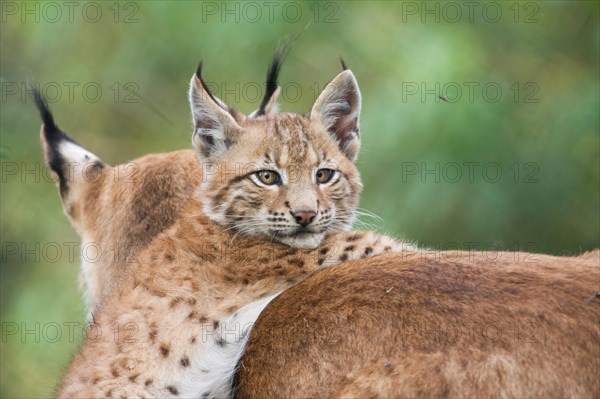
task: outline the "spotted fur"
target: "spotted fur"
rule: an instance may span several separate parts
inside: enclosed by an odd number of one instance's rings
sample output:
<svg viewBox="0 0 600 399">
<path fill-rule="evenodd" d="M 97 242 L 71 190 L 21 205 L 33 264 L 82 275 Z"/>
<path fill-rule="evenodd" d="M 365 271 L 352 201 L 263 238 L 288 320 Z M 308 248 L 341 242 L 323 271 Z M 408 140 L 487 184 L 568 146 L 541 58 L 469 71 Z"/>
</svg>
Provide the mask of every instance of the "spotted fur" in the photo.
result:
<svg viewBox="0 0 600 399">
<path fill-rule="evenodd" d="M 391 250 L 405 251 L 405 245 L 371 232 L 342 232 L 350 228 L 360 189 L 360 181 L 354 163 L 359 145 L 357 122 L 360 96 L 352 73 L 344 70 L 317 101 L 309 117 L 285 113 L 249 118 L 234 112 L 208 93 L 197 74 L 194 78 L 190 97 L 195 124 L 194 141 L 203 168 L 200 187 L 177 220 L 140 252 L 137 260 L 121 272 L 96 310 L 90 330 L 101 334 L 90 333 L 72 363 L 57 392 L 58 397 L 224 397 L 230 396 L 235 368 L 255 319 L 272 298 L 322 267 L 375 255 Z M 236 164 L 265 166 L 265 158 L 270 160 L 268 167 L 276 169 L 284 178 L 277 190 L 257 184 L 253 179 L 255 171 L 218 178 L 205 165 L 229 168 Z M 315 182 L 315 171 L 320 168 L 335 170 L 336 176 L 328 186 Z M 307 229 L 294 216 L 297 210 L 314 209 L 316 218 Z M 252 225 L 245 224 L 246 216 L 253 218 Z M 117 334 L 107 334 L 112 325 Z M 259 217 L 270 219 L 259 225 Z M 342 123 L 348 117 L 351 123 Z"/>
<path fill-rule="evenodd" d="M 57 126 L 47 103 L 38 91 L 33 89 L 35 101 L 42 120 L 41 137 L 45 158 L 51 173 L 55 176 L 61 197 L 64 213 L 81 238 L 82 258 L 81 263 L 80 284 L 90 317 L 110 290 L 120 274 L 135 260 L 138 254 L 157 235 L 171 226 L 179 216 L 201 181 L 201 171 L 196 153 L 191 150 L 183 150 L 166 153 L 147 155 L 124 164 L 112 167 L 71 138 Z M 269 115 L 277 110 L 277 101 L 280 91 L 277 80 L 284 54 L 290 49 L 284 45 L 277 49 L 270 64 L 267 79 L 270 90 L 266 92 L 260 107 L 253 114 Z M 246 120 L 244 115 L 213 97 L 216 102 L 236 120 Z"/>
<path fill-rule="evenodd" d="M 228 228 L 246 235 L 259 236 L 284 243 L 295 248 L 316 248 L 327 234 L 349 230 L 354 220 L 354 213 L 362 186 L 355 163 L 360 145 L 358 122 L 360 107 L 360 95 L 356 81 L 351 71 L 347 70 L 339 74 L 327 87 L 315 103 L 309 115 L 279 113 L 236 121 L 213 100 L 198 74 L 191 80 L 190 101 L 195 124 L 194 145 L 200 154 L 203 173 L 201 188 L 205 214 L 212 220 Z M 256 176 L 261 170 L 278 176 L 278 184 L 264 185 Z M 332 171 L 332 179 L 322 184 L 316 178 L 322 170 Z M 298 213 L 315 214 L 307 226 L 298 221 Z"/>
<path fill-rule="evenodd" d="M 432 266 L 411 248 L 371 233 L 356 232 L 330 235 L 317 249 L 293 251 L 286 247 L 226 231 L 203 216 L 198 196 L 184 212 L 185 220 L 160 221 L 159 213 L 148 213 L 145 218 L 134 217 L 136 209 L 153 209 L 151 197 L 164 198 L 163 185 L 152 183 L 157 170 L 163 170 L 166 178 L 171 173 L 176 182 L 186 174 L 167 167 L 174 164 L 189 164 L 188 175 L 200 175 L 195 156 L 187 150 L 179 160 L 176 153 L 140 159 L 140 171 L 152 171 L 129 185 L 99 183 L 95 186 L 82 180 L 70 180 L 65 212 L 88 233 L 106 227 L 108 232 L 140 228 L 147 222 L 159 229 L 134 237 L 159 237 L 137 257 L 140 262 L 114 279 L 105 302 L 100 306 L 81 352 L 77 355 L 57 393 L 58 397 L 219 397 L 229 395 L 233 371 L 254 321 L 265 305 L 282 289 L 301 280 L 324 266 L 373 256 L 385 252 L 405 251 L 408 257 L 389 255 L 351 263 L 328 277 L 342 286 L 327 282 L 326 291 L 339 313 L 358 321 L 351 305 L 344 307 L 344 301 L 355 299 L 374 322 L 360 331 L 362 354 L 380 350 L 390 344 L 385 332 L 395 308 L 376 301 L 383 296 L 394 301 L 406 301 L 420 318 L 445 317 L 444 308 L 455 304 L 469 308 L 480 302 L 454 298 L 432 302 L 430 291 L 418 292 L 423 283 L 435 289 L 465 283 L 458 272 L 454 284 L 444 268 L 464 266 L 460 259 Z M 450 385 L 443 379 L 432 379 L 428 369 L 434 360 L 440 376 L 460 372 L 461 367 L 447 368 L 442 357 L 418 356 L 402 365 L 406 355 L 392 357 L 384 363 L 365 361 L 346 374 L 343 367 L 335 368 L 333 375 L 341 378 L 318 383 L 322 389 L 343 397 L 443 395 L 460 392 L 476 395 L 512 392 L 516 395 L 531 394 L 530 382 L 515 379 L 515 363 L 510 363 L 512 374 L 505 374 L 501 362 L 473 364 L 470 381 L 483 381 L 483 385 Z M 240 376 L 239 385 L 254 397 L 264 397 L 270 388 L 287 385 L 292 396 L 304 395 L 323 375 L 310 373 L 311 358 L 298 360 L 294 365 L 303 371 L 292 379 L 274 371 L 288 371 L 286 353 L 272 351 L 262 354 L 253 350 L 243 358 L 251 373 Z M 597 345 L 589 347 L 585 342 L 597 342 L 597 330 L 587 329 L 585 313 L 577 333 L 566 340 L 577 340 L 591 357 L 569 363 L 568 376 L 573 384 L 552 387 L 553 375 L 543 370 L 545 365 L 534 361 L 516 366 L 529 370 L 539 393 L 569 392 L 574 395 L 599 394 L 592 376 L 597 375 Z M 318 315 L 328 311 L 321 304 L 302 302 L 322 291 L 314 291 L 324 281 L 320 273 L 266 309 L 264 315 L 272 320 L 289 305 L 308 306 Z M 399 277 L 412 267 L 415 271 L 423 267 L 434 273 L 417 280 L 411 295 L 405 298 L 399 290 L 387 285 L 392 275 Z M 343 323 L 336 328 L 338 346 L 330 346 L 329 360 L 346 366 L 355 362 L 358 354 L 342 341 L 348 336 Z M 301 336 L 296 328 L 281 330 L 275 337 L 270 329 L 261 328 L 251 335 L 270 345 L 294 344 Z M 561 290 L 538 296 L 533 290 L 527 298 L 535 307 L 530 311 L 525 303 L 519 312 L 544 311 L 539 305 L 567 291 Z M 579 279 L 560 275 L 551 281 L 597 281 L 598 252 L 587 260 L 595 262 Z M 261 374 L 248 361 L 262 363 L 266 355 L 283 361 Z M 564 347 L 560 329 L 552 327 L 547 331 L 557 349 Z M 140 198 L 127 193 L 131 191 L 147 194 L 146 201 L 110 202 L 110 198 Z M 304 326 L 303 313 L 292 311 L 295 318 L 285 317 L 286 321 Z M 411 304 L 415 297 L 427 301 L 423 315 Z M 169 209 L 181 201 L 174 198 L 161 204 L 159 209 Z M 508 280 L 504 286 L 487 288 L 513 292 L 513 284 Z M 100 215 L 105 219 L 103 223 L 80 224 L 85 217 L 95 221 Z M 487 271 L 493 271 L 487 261 L 471 260 Z M 98 197 L 112 205 L 96 210 Z M 469 358 L 455 356 L 452 361 L 463 365 Z M 334 326 L 310 322 L 311 329 Z M 584 290 L 590 306 L 598 303 Z M 307 347 L 309 356 L 318 346 Z M 385 287 L 385 291 L 377 290 L 379 282 Z M 565 316 L 558 312 L 555 317 L 558 321 Z M 574 292 L 570 301 L 582 296 Z M 558 264 L 572 261 L 557 259 Z M 569 270 L 556 268 L 559 274 Z M 348 293 L 347 282 L 354 287 Z M 152 185 L 143 189 L 141 182 Z M 489 282 L 482 273 L 484 285 Z M 561 298 L 551 303 L 558 306 Z M 302 384 L 287 384 L 292 380 Z M 97 275 L 99 281 L 107 276 Z M 400 266 L 407 260 L 413 263 Z M 572 355 L 559 352 L 566 358 Z"/>
</svg>

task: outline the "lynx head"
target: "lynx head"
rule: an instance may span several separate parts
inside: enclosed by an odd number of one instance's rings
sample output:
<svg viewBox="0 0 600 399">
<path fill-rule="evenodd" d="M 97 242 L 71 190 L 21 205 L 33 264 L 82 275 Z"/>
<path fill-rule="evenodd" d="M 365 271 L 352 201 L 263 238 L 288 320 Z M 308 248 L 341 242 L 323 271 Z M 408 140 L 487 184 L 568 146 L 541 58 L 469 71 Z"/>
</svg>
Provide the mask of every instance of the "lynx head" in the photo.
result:
<svg viewBox="0 0 600 399">
<path fill-rule="evenodd" d="M 219 224 L 243 234 L 264 236 L 296 248 L 315 248 L 328 233 L 350 230 L 354 219 L 354 213 L 362 186 L 355 163 L 360 146 L 359 131 L 360 93 L 354 76 L 350 70 L 344 70 L 328 85 L 315 102 L 309 115 L 279 113 L 240 118 L 209 92 L 202 80 L 200 68 L 191 80 L 190 100 L 194 124 L 193 144 L 200 156 L 203 173 L 201 188 L 205 214 Z"/>
</svg>

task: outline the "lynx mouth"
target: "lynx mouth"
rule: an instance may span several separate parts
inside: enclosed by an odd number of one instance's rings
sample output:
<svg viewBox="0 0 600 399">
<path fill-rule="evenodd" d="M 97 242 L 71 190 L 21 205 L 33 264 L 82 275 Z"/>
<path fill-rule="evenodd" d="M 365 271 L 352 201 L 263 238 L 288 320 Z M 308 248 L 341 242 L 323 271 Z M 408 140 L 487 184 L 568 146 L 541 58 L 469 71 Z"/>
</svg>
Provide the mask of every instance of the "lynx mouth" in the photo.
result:
<svg viewBox="0 0 600 399">
<path fill-rule="evenodd" d="M 305 228 L 301 228 L 289 233 L 278 232 L 273 235 L 274 239 L 282 243 L 295 248 L 304 249 L 312 249 L 319 246 L 324 237 L 324 233 L 322 231 L 310 230 Z"/>
<path fill-rule="evenodd" d="M 290 238 L 299 237 L 304 237 L 323 233 L 323 231 L 308 228 L 300 227 L 290 232 L 286 232 L 278 231 L 274 235 L 281 237 L 292 237 Z"/>
<path fill-rule="evenodd" d="M 309 230 L 301 229 L 302 230 L 298 230 L 290 234 L 290 236 L 295 237 L 299 236 L 303 236 L 316 234 L 319 232 Z"/>
</svg>

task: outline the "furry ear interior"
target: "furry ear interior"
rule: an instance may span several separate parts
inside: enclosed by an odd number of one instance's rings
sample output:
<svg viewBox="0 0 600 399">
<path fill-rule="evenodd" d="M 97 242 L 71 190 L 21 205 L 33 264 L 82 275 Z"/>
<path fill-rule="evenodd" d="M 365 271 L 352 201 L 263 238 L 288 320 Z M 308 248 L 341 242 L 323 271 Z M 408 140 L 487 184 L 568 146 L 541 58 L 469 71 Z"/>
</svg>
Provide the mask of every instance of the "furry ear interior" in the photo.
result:
<svg viewBox="0 0 600 399">
<path fill-rule="evenodd" d="M 320 121 L 327 130 L 332 138 L 337 142 L 341 150 L 350 160 L 355 161 L 358 155 L 360 148 L 359 119 L 361 106 L 361 98 L 359 89 L 355 78 L 351 71 L 346 69 L 335 77 L 327 86 L 319 96 L 314 104 L 310 114 L 311 119 Z"/>
<path fill-rule="evenodd" d="M 216 99 L 209 91 L 201 76 L 201 72 L 202 64 L 200 64 L 197 71 L 191 79 L 189 98 L 194 125 L 193 144 L 204 158 L 208 158 L 220 155 L 226 152 L 233 142 L 237 132 L 241 129 L 229 112 L 227 111 L 228 107 L 221 101 Z"/>
</svg>

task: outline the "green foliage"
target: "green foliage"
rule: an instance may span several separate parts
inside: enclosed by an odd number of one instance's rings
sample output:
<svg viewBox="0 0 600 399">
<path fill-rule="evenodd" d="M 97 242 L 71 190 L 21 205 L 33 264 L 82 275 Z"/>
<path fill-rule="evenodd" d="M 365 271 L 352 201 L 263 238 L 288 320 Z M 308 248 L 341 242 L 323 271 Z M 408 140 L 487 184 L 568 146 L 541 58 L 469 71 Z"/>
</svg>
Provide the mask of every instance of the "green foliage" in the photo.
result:
<svg viewBox="0 0 600 399">
<path fill-rule="evenodd" d="M 48 397 L 81 338 L 85 311 L 77 289 L 78 253 L 70 259 L 69 244 L 79 241 L 62 212 L 57 191 L 42 172 L 38 117 L 24 85 L 30 78 L 42 84 L 59 125 L 83 145 L 111 163 L 120 163 L 151 152 L 161 152 L 190 147 L 191 130 L 186 87 L 201 56 L 205 62 L 205 77 L 222 99 L 247 113 L 257 106 L 268 62 L 278 40 L 286 35 L 300 35 L 284 66 L 280 81 L 284 88 L 282 110 L 307 112 L 322 87 L 339 72 L 338 55 L 342 55 L 357 77 L 364 98 L 361 126 L 363 149 L 359 162 L 365 188 L 361 205 L 384 220 L 361 219 L 383 230 L 432 247 L 517 250 L 569 255 L 598 247 L 600 234 L 599 193 L 599 11 L 597 2 L 477 2 L 471 18 L 468 6 L 460 2 L 461 17 L 444 2 L 329 2 L 315 3 L 259 2 L 245 3 L 152 1 L 136 3 L 78 3 L 70 16 L 64 2 L 2 2 L 0 75 L 2 84 L 0 160 L 2 164 L 1 206 L 2 264 L 0 272 L 2 333 L 0 397 Z M 23 327 L 33 331 L 39 322 L 38 332 L 22 336 Z M 497 7 L 503 12 L 496 22 L 494 11 Z M 79 323 L 70 334 L 68 322 Z M 58 15 L 47 4 L 59 5 Z M 56 340 L 55 322 L 62 330 Z"/>
</svg>

